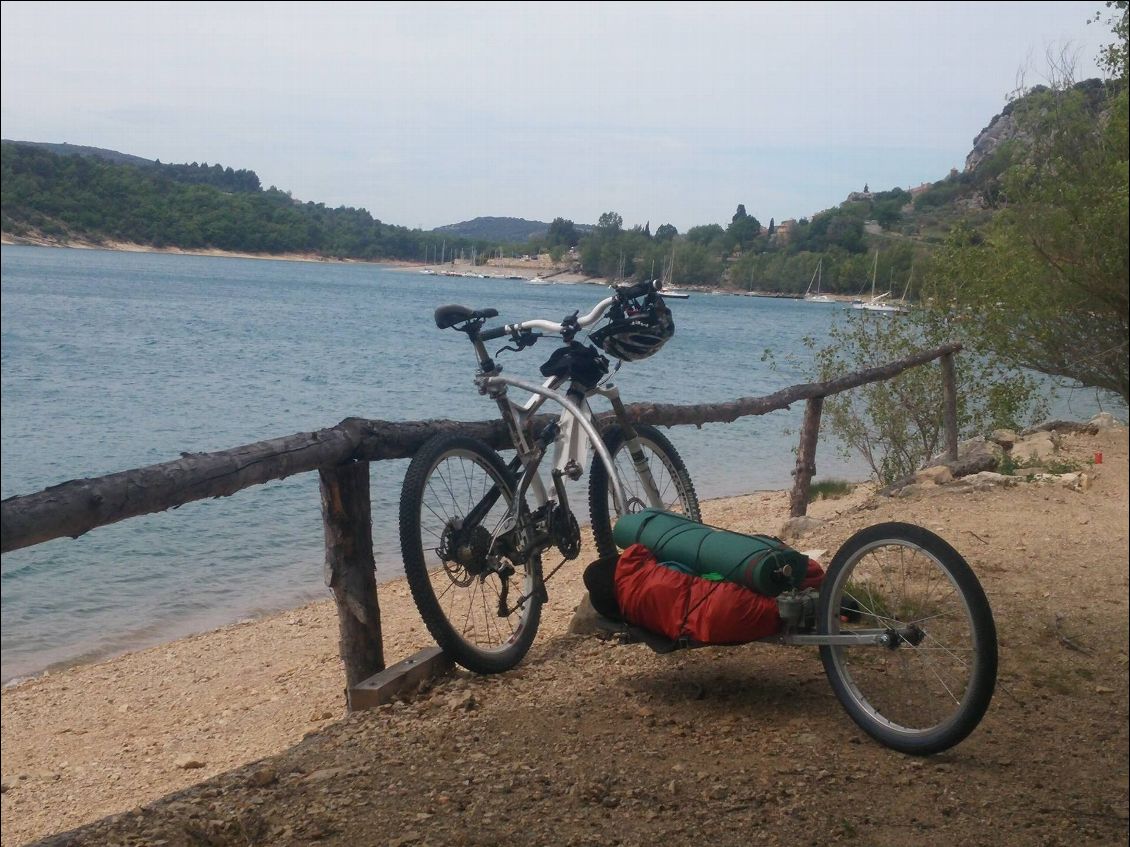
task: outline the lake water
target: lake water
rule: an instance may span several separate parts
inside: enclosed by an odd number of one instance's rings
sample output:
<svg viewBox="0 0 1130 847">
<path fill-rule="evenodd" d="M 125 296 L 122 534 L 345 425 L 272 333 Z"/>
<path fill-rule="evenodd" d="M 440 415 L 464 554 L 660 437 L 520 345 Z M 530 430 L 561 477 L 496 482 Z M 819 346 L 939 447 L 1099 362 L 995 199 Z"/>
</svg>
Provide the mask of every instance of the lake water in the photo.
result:
<svg viewBox="0 0 1130 847">
<path fill-rule="evenodd" d="M 597 286 L 530 286 L 517 281 L 438 277 L 373 265 L 290 262 L 6 246 L 2 250 L 2 497 L 32 493 L 54 484 L 174 459 L 183 451 L 211 451 L 332 425 L 349 416 L 393 420 L 490 418 L 495 408 L 472 388 L 473 355 L 463 335 L 435 329 L 431 312 L 443 302 L 495 308 L 509 321 L 586 311 L 607 292 Z M 4 680 L 161 641 L 330 594 L 322 582 L 323 541 L 317 476 L 304 475 L 98 529 L 76 540 L 62 539 L 2 556 L 2 675 Z M 699 295 L 672 304 L 678 332 L 658 356 L 623 367 L 617 379 L 626 401 L 702 402 L 765 394 L 807 378 L 802 372 L 772 371 L 760 361 L 764 348 L 801 354 L 801 337 L 822 334 L 843 307 L 763 298 Z M 730 424 L 670 429 L 703 498 L 788 486 L 802 403 L 792 410 Z M 395 513 L 406 460 L 373 463 L 374 542 L 380 579 L 400 574 Z M 508 371 L 531 379 L 552 348 L 548 339 L 531 350 L 499 359 Z M 818 459 L 822 476 L 865 477 L 862 463 L 840 460 L 824 441 Z"/>
</svg>

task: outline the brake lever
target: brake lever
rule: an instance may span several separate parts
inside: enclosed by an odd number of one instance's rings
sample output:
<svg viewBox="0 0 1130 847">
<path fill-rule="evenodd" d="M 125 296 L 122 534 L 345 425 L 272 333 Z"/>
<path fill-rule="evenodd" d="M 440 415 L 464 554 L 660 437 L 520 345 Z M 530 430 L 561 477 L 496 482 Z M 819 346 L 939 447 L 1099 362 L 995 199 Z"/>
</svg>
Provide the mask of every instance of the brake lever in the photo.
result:
<svg viewBox="0 0 1130 847">
<path fill-rule="evenodd" d="M 579 310 L 575 310 L 572 314 L 565 317 L 561 323 L 563 339 L 567 342 L 571 341 L 581 329 L 581 327 L 577 319 L 579 314 Z"/>
<path fill-rule="evenodd" d="M 520 333 L 516 332 L 512 334 L 511 339 L 516 346 L 507 345 L 496 352 L 496 356 L 504 351 L 519 352 L 525 348 L 533 346 L 541 336 L 530 330 L 527 330 Z"/>
</svg>

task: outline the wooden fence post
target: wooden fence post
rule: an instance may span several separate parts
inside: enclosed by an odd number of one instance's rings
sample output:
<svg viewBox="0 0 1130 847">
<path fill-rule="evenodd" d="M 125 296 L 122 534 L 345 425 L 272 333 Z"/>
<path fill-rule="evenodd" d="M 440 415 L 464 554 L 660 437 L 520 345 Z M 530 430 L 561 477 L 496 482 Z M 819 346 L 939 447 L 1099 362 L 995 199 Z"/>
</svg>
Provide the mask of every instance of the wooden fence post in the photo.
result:
<svg viewBox="0 0 1130 847">
<path fill-rule="evenodd" d="M 375 579 L 375 566 L 372 542 L 369 462 L 361 461 L 319 470 L 326 553 L 325 564 L 325 583 L 333 590 L 339 619 L 340 653 L 345 667 L 347 708 L 353 709 L 351 691 L 357 684 L 384 669 L 382 634 Z"/>
<path fill-rule="evenodd" d="M 946 448 L 946 459 L 951 462 L 956 461 L 958 457 L 957 404 L 956 373 L 953 353 L 947 353 L 939 357 L 942 371 L 944 429 Z"/>
<path fill-rule="evenodd" d="M 815 457 L 824 397 L 814 397 L 807 401 L 801 432 L 795 469 L 793 473 L 795 480 L 790 499 L 790 518 L 806 515 L 810 483 L 815 473 Z"/>
</svg>

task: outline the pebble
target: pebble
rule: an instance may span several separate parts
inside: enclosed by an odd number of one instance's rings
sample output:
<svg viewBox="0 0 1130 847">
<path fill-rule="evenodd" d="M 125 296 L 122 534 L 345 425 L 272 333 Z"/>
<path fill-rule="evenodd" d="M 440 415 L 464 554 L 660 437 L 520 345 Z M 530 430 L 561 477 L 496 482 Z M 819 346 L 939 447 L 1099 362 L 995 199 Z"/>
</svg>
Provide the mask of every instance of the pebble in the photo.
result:
<svg viewBox="0 0 1130 847">
<path fill-rule="evenodd" d="M 273 768 L 265 766 L 254 770 L 248 780 L 250 785 L 258 787 L 264 787 L 276 782 L 278 777 L 276 772 Z"/>
<path fill-rule="evenodd" d="M 190 769 L 199 769 L 205 767 L 205 763 L 198 754 L 183 754 L 174 760 L 174 766 L 179 769 L 189 770 Z"/>
</svg>

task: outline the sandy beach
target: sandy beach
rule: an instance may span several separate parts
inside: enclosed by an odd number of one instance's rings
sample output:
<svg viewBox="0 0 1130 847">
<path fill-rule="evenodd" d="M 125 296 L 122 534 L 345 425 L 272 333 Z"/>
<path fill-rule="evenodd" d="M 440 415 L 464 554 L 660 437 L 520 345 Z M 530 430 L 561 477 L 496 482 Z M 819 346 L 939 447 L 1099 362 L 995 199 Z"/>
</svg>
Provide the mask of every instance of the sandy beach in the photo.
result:
<svg viewBox="0 0 1130 847">
<path fill-rule="evenodd" d="M 282 751 L 344 717 L 344 678 L 337 652 L 337 621 L 332 599 L 255 620 L 240 623 L 145 650 L 27 680 L 2 691 L 3 763 L 3 831 L 16 844 L 145 804 L 219 773 Z M 402 579 L 380 585 L 379 596 L 388 665 L 432 644 Z M 788 515 L 787 492 L 765 492 L 704 504 L 706 518 L 739 530 L 776 530 Z M 595 556 L 589 540 L 583 553 L 554 578 L 538 641 L 561 637 L 583 593 L 580 572 Z M 832 514 L 859 504 L 865 495 L 863 489 L 848 500 L 816 502 L 811 514 Z"/>
<path fill-rule="evenodd" d="M 556 715 L 558 697 L 595 696 L 626 674 L 670 675 L 671 660 L 638 647 L 613 649 L 565 635 L 582 590 L 579 571 L 593 556 L 589 547 L 550 583 L 550 601 L 534 650 L 517 672 L 487 679 L 460 672 L 421 698 L 419 707 L 345 716 L 334 607 L 326 601 L 21 683 L 2 692 L 4 842 L 19 844 L 116 815 L 66 843 L 205 843 L 185 836 L 198 807 L 218 819 L 249 803 L 273 822 L 261 840 L 218 839 L 207 843 L 306 843 L 315 839 L 302 821 L 333 817 L 336 804 L 313 812 L 292 791 L 311 791 L 311 781 L 370 779 L 371 766 L 336 767 L 365 750 L 406 762 L 398 744 L 436 744 L 436 779 L 444 779 L 443 757 L 468 755 L 451 737 L 465 721 L 489 723 L 495 701 L 530 702 L 535 711 L 508 715 L 505 735 L 548 730 L 536 716 L 542 708 Z M 993 843 L 1060 843 L 1058 834 L 1090 825 L 1098 842 L 1126 826 L 1127 434 L 1121 428 L 1063 440 L 1063 457 L 1080 462 L 1103 451 L 1084 491 L 1040 482 L 978 491 L 953 488 L 891 500 L 862 487 L 844 499 L 815 502 L 809 512 L 825 522 L 795 545 L 826 560 L 853 531 L 882 520 L 906 520 L 930 527 L 961 549 L 986 585 L 998 620 L 1002 649 L 1001 688 L 985 729 L 937 762 L 962 769 L 995 763 L 984 776 L 994 781 L 994 804 L 1019 816 L 1033 802 L 1057 804 L 1031 840 L 1004 836 Z M 892 769 L 882 780 L 899 780 L 904 761 L 855 734 L 823 684 L 814 652 L 789 672 L 790 651 L 765 650 L 756 661 L 759 671 L 820 695 L 801 747 L 819 733 L 826 758 L 866 756 L 870 767 Z M 741 531 L 778 531 L 788 512 L 785 492 L 763 492 L 704 504 L 704 520 Z M 393 663 L 430 643 L 402 580 L 379 587 L 387 662 Z M 593 700 L 589 733 L 607 730 L 621 741 L 632 726 L 652 735 L 624 747 L 661 744 L 650 729 L 671 706 L 628 685 L 623 712 Z M 796 757 L 796 721 L 772 716 L 776 694 L 759 706 L 763 748 L 741 746 L 727 756 L 755 756 L 779 745 L 782 764 Z M 732 650 L 695 651 L 684 663 L 706 691 L 731 677 L 750 654 Z M 906 784 L 884 801 L 869 779 L 838 786 L 839 815 L 860 803 L 894 816 L 907 815 Z M 433 789 L 422 807 L 396 793 L 362 814 L 411 828 L 411 808 L 430 817 L 448 792 Z M 560 739 L 547 753 L 587 769 L 600 766 L 583 760 L 596 752 Z M 983 809 L 957 805 L 950 822 L 984 825 Z M 1094 798 L 1094 819 L 1069 814 L 1075 794 Z M 1020 778 L 1037 762 L 1050 773 L 1037 790 Z M 707 813 L 697 793 L 669 821 Z M 339 821 L 327 831 L 330 843 L 350 843 L 349 827 Z M 1058 727 L 1061 715 L 1074 715 L 1063 733 L 1031 724 L 1037 717 Z M 1071 797 L 1061 795 L 1060 766 L 1072 769 Z M 464 843 L 442 829 L 425 843 Z M 453 715 L 447 701 L 475 705 Z M 707 696 L 705 709 L 729 708 Z"/>
</svg>

